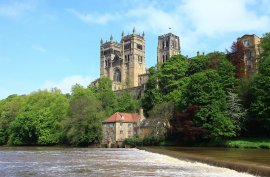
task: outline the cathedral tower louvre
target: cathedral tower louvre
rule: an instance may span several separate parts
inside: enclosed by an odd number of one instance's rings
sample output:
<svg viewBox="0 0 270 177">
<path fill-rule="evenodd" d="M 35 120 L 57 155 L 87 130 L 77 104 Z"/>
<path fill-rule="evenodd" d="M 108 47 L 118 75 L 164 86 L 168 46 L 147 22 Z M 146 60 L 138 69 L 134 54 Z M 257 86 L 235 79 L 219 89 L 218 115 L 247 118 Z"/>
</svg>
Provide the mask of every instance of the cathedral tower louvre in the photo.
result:
<svg viewBox="0 0 270 177">
<path fill-rule="evenodd" d="M 139 76 L 146 73 L 145 56 L 145 38 L 144 33 L 141 35 L 136 33 L 135 27 L 133 29 L 132 34 L 125 35 L 123 31 L 122 34 L 121 41 L 119 42 L 113 40 L 113 36 L 111 34 L 110 41 L 103 42 L 101 38 L 100 45 L 100 77 L 107 77 L 111 79 L 113 83 L 112 90 L 119 90 L 131 87 L 136 87 L 140 85 Z"/>
</svg>

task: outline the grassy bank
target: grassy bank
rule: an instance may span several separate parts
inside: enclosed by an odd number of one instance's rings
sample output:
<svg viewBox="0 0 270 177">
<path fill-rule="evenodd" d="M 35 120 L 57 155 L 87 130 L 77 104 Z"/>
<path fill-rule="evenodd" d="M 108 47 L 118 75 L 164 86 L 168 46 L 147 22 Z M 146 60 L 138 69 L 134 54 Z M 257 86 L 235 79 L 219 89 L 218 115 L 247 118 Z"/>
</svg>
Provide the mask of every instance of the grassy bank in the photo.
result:
<svg viewBox="0 0 270 177">
<path fill-rule="evenodd" d="M 248 148 L 261 149 L 259 148 L 264 149 L 270 149 L 270 139 L 259 139 L 251 138 L 247 138 L 245 139 L 229 140 L 224 143 L 225 148 L 226 147 L 233 148 Z"/>
</svg>

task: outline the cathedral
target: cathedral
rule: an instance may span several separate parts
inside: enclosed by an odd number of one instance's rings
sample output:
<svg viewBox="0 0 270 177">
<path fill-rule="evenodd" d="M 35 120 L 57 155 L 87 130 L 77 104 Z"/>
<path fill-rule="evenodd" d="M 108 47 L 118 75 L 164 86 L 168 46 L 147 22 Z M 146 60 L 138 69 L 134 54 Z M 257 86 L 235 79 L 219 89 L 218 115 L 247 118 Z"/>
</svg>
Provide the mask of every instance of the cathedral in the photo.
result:
<svg viewBox="0 0 270 177">
<path fill-rule="evenodd" d="M 119 42 L 113 40 L 113 36 L 110 37 L 110 40 L 105 42 L 101 39 L 100 44 L 100 77 L 107 77 L 111 79 L 113 84 L 111 88 L 115 91 L 120 90 L 127 88 L 133 88 L 140 87 L 146 83 L 148 76 L 145 61 L 146 63 L 145 50 L 145 36 L 144 31 L 141 35 L 136 33 L 135 27 L 133 29 L 132 34 L 125 35 L 123 31 L 122 34 L 121 41 Z M 157 60 L 158 63 L 162 63 L 169 59 L 171 56 L 175 55 L 180 54 L 180 42 L 179 37 L 171 33 L 169 33 L 158 37 Z"/>
</svg>

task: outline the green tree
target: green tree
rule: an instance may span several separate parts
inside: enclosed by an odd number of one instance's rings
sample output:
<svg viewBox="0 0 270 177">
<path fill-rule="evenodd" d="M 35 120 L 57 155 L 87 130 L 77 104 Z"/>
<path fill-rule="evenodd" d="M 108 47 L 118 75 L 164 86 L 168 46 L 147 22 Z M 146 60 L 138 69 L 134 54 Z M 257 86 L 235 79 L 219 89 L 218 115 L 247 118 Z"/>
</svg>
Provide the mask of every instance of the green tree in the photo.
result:
<svg viewBox="0 0 270 177">
<path fill-rule="evenodd" d="M 68 101 L 66 97 L 62 94 L 60 90 L 54 89 L 50 91 L 46 91 L 48 90 L 34 92 L 29 95 L 26 103 L 24 107 L 20 111 L 13 122 L 11 123 L 9 140 L 9 144 L 18 145 L 31 145 L 35 144 L 44 145 L 49 145 L 58 144 L 60 139 L 61 131 L 61 124 L 62 120 L 66 117 L 68 105 Z"/>
<path fill-rule="evenodd" d="M 158 75 L 158 84 L 160 88 L 161 92 L 161 93 L 165 95 L 182 86 L 183 83 L 181 81 L 182 78 L 186 77 L 187 72 L 189 67 L 187 58 L 181 55 L 176 55 L 172 57 L 166 62 L 161 65 Z"/>
<path fill-rule="evenodd" d="M 8 144 L 7 143 L 10 132 L 10 126 L 12 122 L 13 121 L 14 121 L 20 111 L 25 105 L 26 102 L 28 98 L 27 96 L 10 95 L 10 96 L 5 99 L 0 101 L 0 145 Z"/>
<path fill-rule="evenodd" d="M 263 61 L 260 63 L 258 73 L 254 78 L 254 79 L 253 83 L 251 87 L 251 91 L 253 96 L 251 97 L 252 99 L 250 107 L 250 111 L 249 130 L 253 135 L 270 137 L 270 133 L 269 135 L 270 129 L 270 55 L 265 57 Z"/>
<path fill-rule="evenodd" d="M 242 104 L 241 104 L 242 102 L 239 97 L 238 94 L 232 92 L 228 92 L 227 99 L 227 109 L 226 114 L 230 119 L 236 127 L 236 129 L 239 133 L 242 129 L 246 128 L 244 126 L 244 124 L 247 114 L 247 110 L 245 109 L 244 108 Z"/>
<path fill-rule="evenodd" d="M 156 67 L 150 67 L 149 70 L 149 78 L 146 84 L 146 89 L 143 97 L 141 101 L 142 102 L 142 106 L 144 110 L 146 115 L 148 116 L 148 111 L 150 111 L 154 106 L 155 105 L 162 102 L 162 96 L 160 92 L 160 88 L 158 86 L 158 71 Z"/>
<path fill-rule="evenodd" d="M 207 135 L 206 137 L 212 140 L 218 140 L 223 138 L 235 136 L 235 127 L 230 119 L 227 118 L 225 114 L 226 106 L 226 96 L 221 79 L 217 71 L 213 70 L 208 70 L 206 71 L 197 73 L 191 76 L 191 80 L 188 86 L 188 91 L 187 96 L 188 104 L 194 105 L 198 105 L 200 108 L 195 117 L 195 122 L 197 127 L 202 127 L 208 131 Z"/>
<path fill-rule="evenodd" d="M 68 118 L 64 124 L 64 132 L 66 132 L 66 139 L 67 143 L 78 146 L 84 146 L 100 142 L 101 139 L 102 125 L 101 119 L 102 115 L 102 103 L 96 97 L 94 93 L 91 93 L 90 88 L 83 89 L 81 86 L 77 85 L 73 87 L 71 97 L 69 108 Z"/>
<path fill-rule="evenodd" d="M 97 97 L 101 102 L 102 107 L 105 112 L 105 117 L 106 117 L 114 113 L 117 108 L 117 102 L 116 95 L 112 90 L 112 82 L 109 78 L 105 77 L 103 77 L 99 79 L 98 86 L 92 89 L 94 89 Z"/>
<path fill-rule="evenodd" d="M 262 58 L 264 58 L 268 56 L 270 56 L 270 33 L 266 33 L 266 35 L 265 33 L 261 39 L 260 45 L 262 49 L 262 53 L 261 54 Z"/>
<path fill-rule="evenodd" d="M 190 59 L 189 62 L 188 75 L 192 75 L 194 74 L 202 71 L 208 69 L 208 65 L 209 65 L 208 63 L 207 56 L 203 55 L 199 55 L 201 56 L 197 56 Z"/>
<path fill-rule="evenodd" d="M 140 103 L 139 105 L 139 100 L 134 99 L 130 94 L 131 93 L 126 92 L 124 93 L 116 96 L 117 104 L 117 109 L 116 107 L 115 112 L 135 112 L 139 109 Z"/>
</svg>

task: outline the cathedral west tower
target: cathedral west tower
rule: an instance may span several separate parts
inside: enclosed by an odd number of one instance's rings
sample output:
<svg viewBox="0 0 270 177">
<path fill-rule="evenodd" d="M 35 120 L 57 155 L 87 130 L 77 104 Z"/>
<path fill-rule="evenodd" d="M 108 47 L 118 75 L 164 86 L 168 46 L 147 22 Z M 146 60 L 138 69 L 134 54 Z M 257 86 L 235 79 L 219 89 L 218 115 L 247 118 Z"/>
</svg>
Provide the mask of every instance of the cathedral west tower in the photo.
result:
<svg viewBox="0 0 270 177">
<path fill-rule="evenodd" d="M 122 34 L 121 42 L 119 43 L 113 40 L 113 38 L 111 35 L 110 41 L 103 43 L 103 40 L 101 38 L 100 47 L 100 77 L 107 77 L 111 79 L 113 83 L 113 90 L 120 90 L 126 88 L 139 86 L 140 82 L 139 81 L 139 76 L 146 73 L 145 56 L 145 37 L 144 33 L 141 35 L 137 34 L 134 27 L 132 34 L 124 35 L 124 31 Z"/>
</svg>

